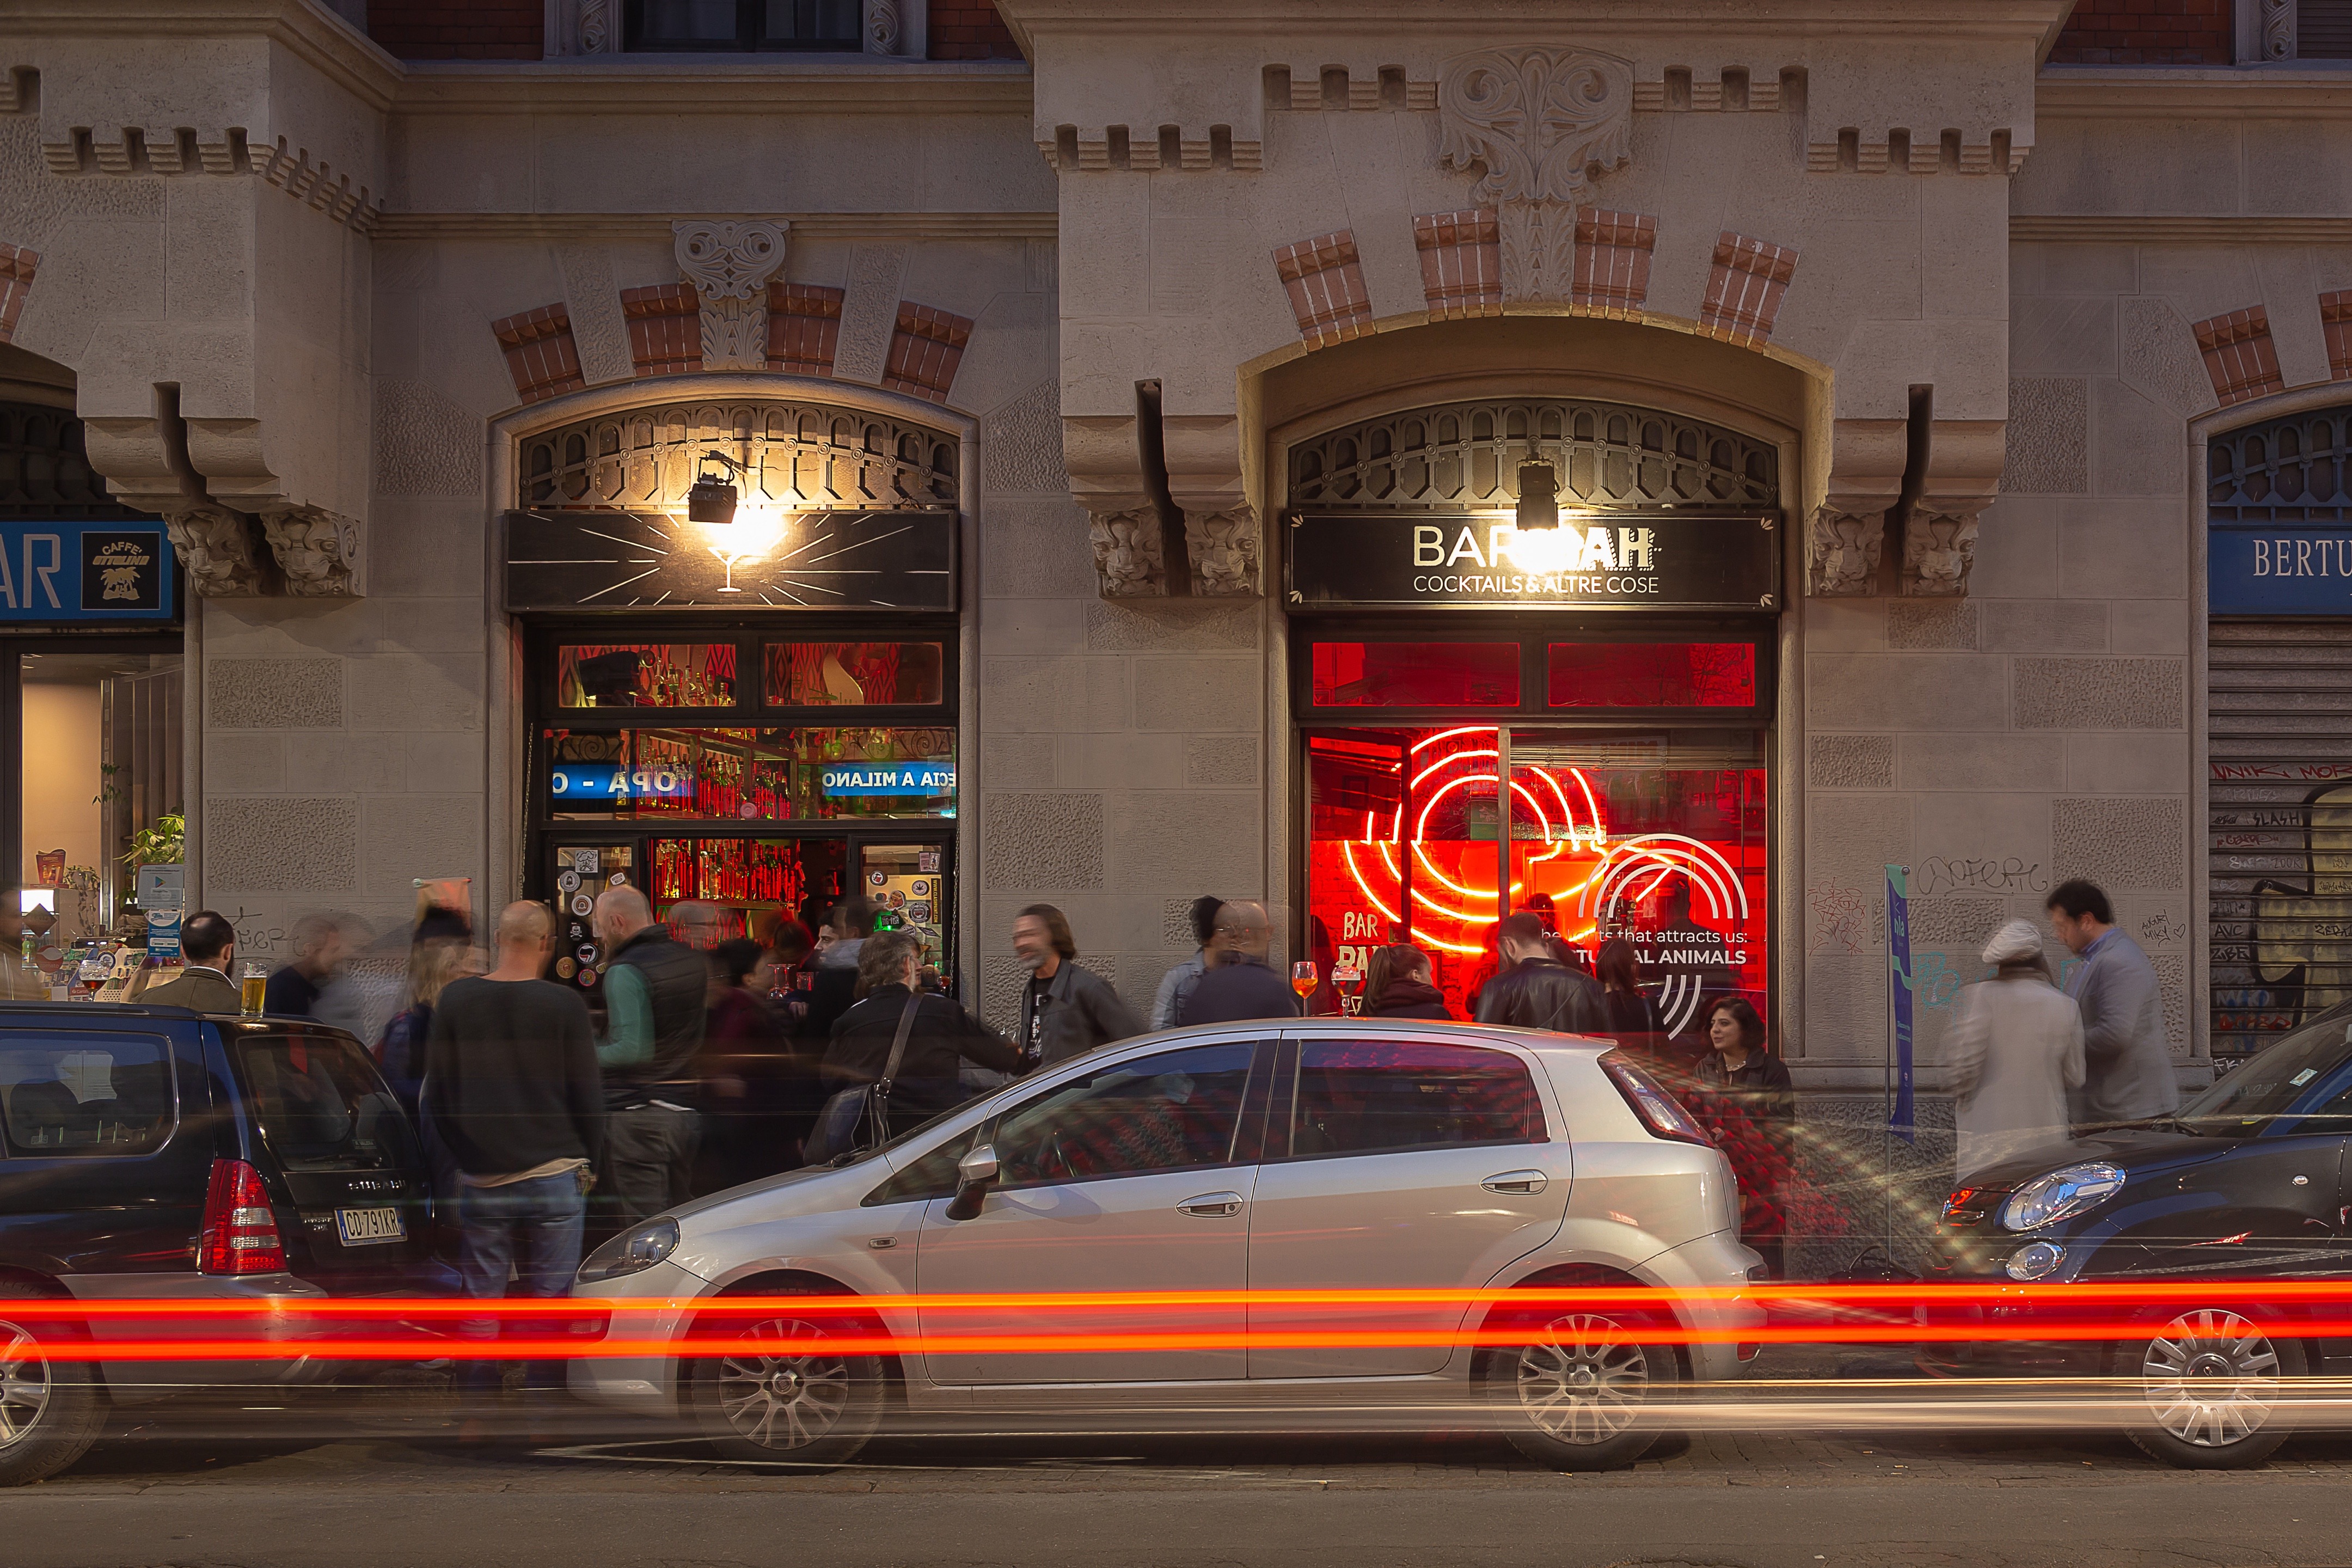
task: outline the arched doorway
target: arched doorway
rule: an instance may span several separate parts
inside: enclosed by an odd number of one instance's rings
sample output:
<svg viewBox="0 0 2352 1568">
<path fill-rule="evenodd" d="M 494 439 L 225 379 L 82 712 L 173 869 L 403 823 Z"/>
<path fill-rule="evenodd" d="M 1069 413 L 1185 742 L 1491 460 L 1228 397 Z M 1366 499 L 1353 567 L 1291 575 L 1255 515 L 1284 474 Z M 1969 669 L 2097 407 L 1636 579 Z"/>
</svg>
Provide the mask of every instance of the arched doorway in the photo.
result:
<svg viewBox="0 0 2352 1568">
<path fill-rule="evenodd" d="M 718 939 L 767 935 L 784 920 L 816 926 L 840 899 L 863 893 L 922 942 L 927 961 L 953 979 L 953 867 L 959 796 L 957 540 L 961 437 L 903 416 L 782 396 L 736 395 L 602 412 L 527 435 L 517 444 L 516 507 L 505 519 L 504 603 L 521 627 L 525 701 L 523 885 L 562 912 L 556 974 L 594 994 L 605 962 L 588 919 L 594 893 L 614 884 L 643 887 L 660 915 L 685 900 L 719 906 Z"/>
<path fill-rule="evenodd" d="M 1783 548 L 1780 444 L 1719 421 L 1628 401 L 1570 397 L 1454 398 L 1348 421 L 1288 442 L 1283 459 L 1285 563 L 1297 794 L 1294 885 L 1303 889 L 1304 952 L 1345 978 L 1360 972 L 1373 945 L 1408 940 L 1429 953 L 1450 1010 L 1465 1016 L 1494 966 L 1493 926 L 1514 910 L 1537 911 L 1574 960 L 1591 968 L 1602 944 L 1621 937 L 1633 946 L 1669 1051 L 1696 1047 L 1706 1001 L 1743 994 L 1770 1016 L 1771 752 Z"/>
</svg>

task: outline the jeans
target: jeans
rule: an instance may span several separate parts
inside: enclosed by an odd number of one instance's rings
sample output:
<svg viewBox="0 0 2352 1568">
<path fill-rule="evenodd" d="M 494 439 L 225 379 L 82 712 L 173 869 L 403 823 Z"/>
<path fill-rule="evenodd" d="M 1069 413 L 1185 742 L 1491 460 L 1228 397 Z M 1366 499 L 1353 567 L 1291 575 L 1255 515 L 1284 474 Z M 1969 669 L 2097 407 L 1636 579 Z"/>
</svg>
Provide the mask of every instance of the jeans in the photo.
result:
<svg viewBox="0 0 2352 1568">
<path fill-rule="evenodd" d="M 489 1187 L 461 1185 L 458 1199 L 461 1240 L 460 1270 L 467 1294 L 475 1299 L 559 1297 L 568 1292 L 582 1258 L 584 1197 L 572 1173 Z M 494 1393 L 499 1383 L 499 1363 L 487 1358 L 460 1363 L 458 1382 L 470 1396 Z M 526 1388 L 562 1390 L 567 1372 L 562 1360 L 538 1359 L 526 1363 Z M 512 1328 L 514 1337 L 548 1338 L 564 1331 L 559 1321 L 519 1321 Z M 468 1340 L 488 1341 L 502 1337 L 497 1319 L 465 1320 L 460 1330 Z M 509 1291 L 509 1268 L 517 1278 Z"/>
<path fill-rule="evenodd" d="M 699 1112 L 646 1103 L 629 1109 L 614 1110 L 608 1115 L 604 1173 L 625 1225 L 653 1217 L 688 1200 L 691 1195 L 689 1179 L 702 1132 Z"/>
</svg>

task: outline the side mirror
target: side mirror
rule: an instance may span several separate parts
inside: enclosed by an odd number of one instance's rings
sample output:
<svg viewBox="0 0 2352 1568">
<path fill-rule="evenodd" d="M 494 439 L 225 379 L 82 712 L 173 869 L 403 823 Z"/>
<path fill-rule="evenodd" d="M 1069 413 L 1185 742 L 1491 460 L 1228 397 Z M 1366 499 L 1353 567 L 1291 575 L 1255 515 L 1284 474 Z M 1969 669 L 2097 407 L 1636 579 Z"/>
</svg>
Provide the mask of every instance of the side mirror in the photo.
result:
<svg viewBox="0 0 2352 1568">
<path fill-rule="evenodd" d="M 997 1180 L 999 1170 L 998 1159 L 992 1144 L 982 1143 L 969 1152 L 958 1161 L 958 1190 L 944 1213 L 948 1219 L 961 1221 L 977 1217 L 981 1211 L 985 1193 Z"/>
</svg>

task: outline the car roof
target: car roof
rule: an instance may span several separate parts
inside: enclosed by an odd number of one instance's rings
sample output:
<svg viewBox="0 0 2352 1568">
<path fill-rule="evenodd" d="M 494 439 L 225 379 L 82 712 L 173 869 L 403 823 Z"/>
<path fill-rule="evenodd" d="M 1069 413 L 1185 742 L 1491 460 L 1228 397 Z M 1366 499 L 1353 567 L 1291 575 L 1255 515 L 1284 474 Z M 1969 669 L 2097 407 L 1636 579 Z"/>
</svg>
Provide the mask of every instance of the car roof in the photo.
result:
<svg viewBox="0 0 2352 1568">
<path fill-rule="evenodd" d="M 244 1031 L 263 1028 L 278 1033 L 289 1031 L 348 1034 L 336 1026 L 299 1016 L 267 1016 L 254 1019 L 236 1013 L 207 1013 L 176 1005 L 131 1003 L 0 1001 L 0 1029 L 16 1021 L 30 1021 L 37 1018 L 64 1018 L 98 1023 L 125 1018 L 197 1019 Z"/>
<path fill-rule="evenodd" d="M 1360 1037 L 1387 1036 L 1427 1037 L 1434 1036 L 1462 1038 L 1463 1042 L 1513 1046 L 1522 1048 L 1600 1055 L 1619 1047 L 1615 1039 L 1514 1026 L 1433 1019 L 1359 1017 L 1329 1015 L 1320 1016 L 1236 1020 L 1177 1027 L 1118 1041 L 1100 1048 L 1106 1051 L 1173 1041 L 1190 1036 L 1230 1035 L 1238 1031 L 1276 1032 L 1304 1037 L 1338 1035 Z"/>
</svg>

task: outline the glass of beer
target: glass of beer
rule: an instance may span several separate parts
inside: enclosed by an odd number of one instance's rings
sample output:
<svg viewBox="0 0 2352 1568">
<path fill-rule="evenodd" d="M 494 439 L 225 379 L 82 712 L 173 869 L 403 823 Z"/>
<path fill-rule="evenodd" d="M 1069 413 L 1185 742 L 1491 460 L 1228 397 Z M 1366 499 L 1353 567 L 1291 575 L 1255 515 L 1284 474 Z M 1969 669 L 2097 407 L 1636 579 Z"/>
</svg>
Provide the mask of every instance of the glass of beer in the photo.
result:
<svg viewBox="0 0 2352 1568">
<path fill-rule="evenodd" d="M 1318 985 L 1318 969 L 1316 963 L 1310 961 L 1302 961 L 1293 963 L 1291 974 L 1291 985 L 1295 993 L 1303 998 L 1314 992 Z"/>
<path fill-rule="evenodd" d="M 265 965 L 256 961 L 244 964 L 240 993 L 240 1011 L 242 1016 L 257 1018 L 264 1015 L 268 971 Z"/>
</svg>

